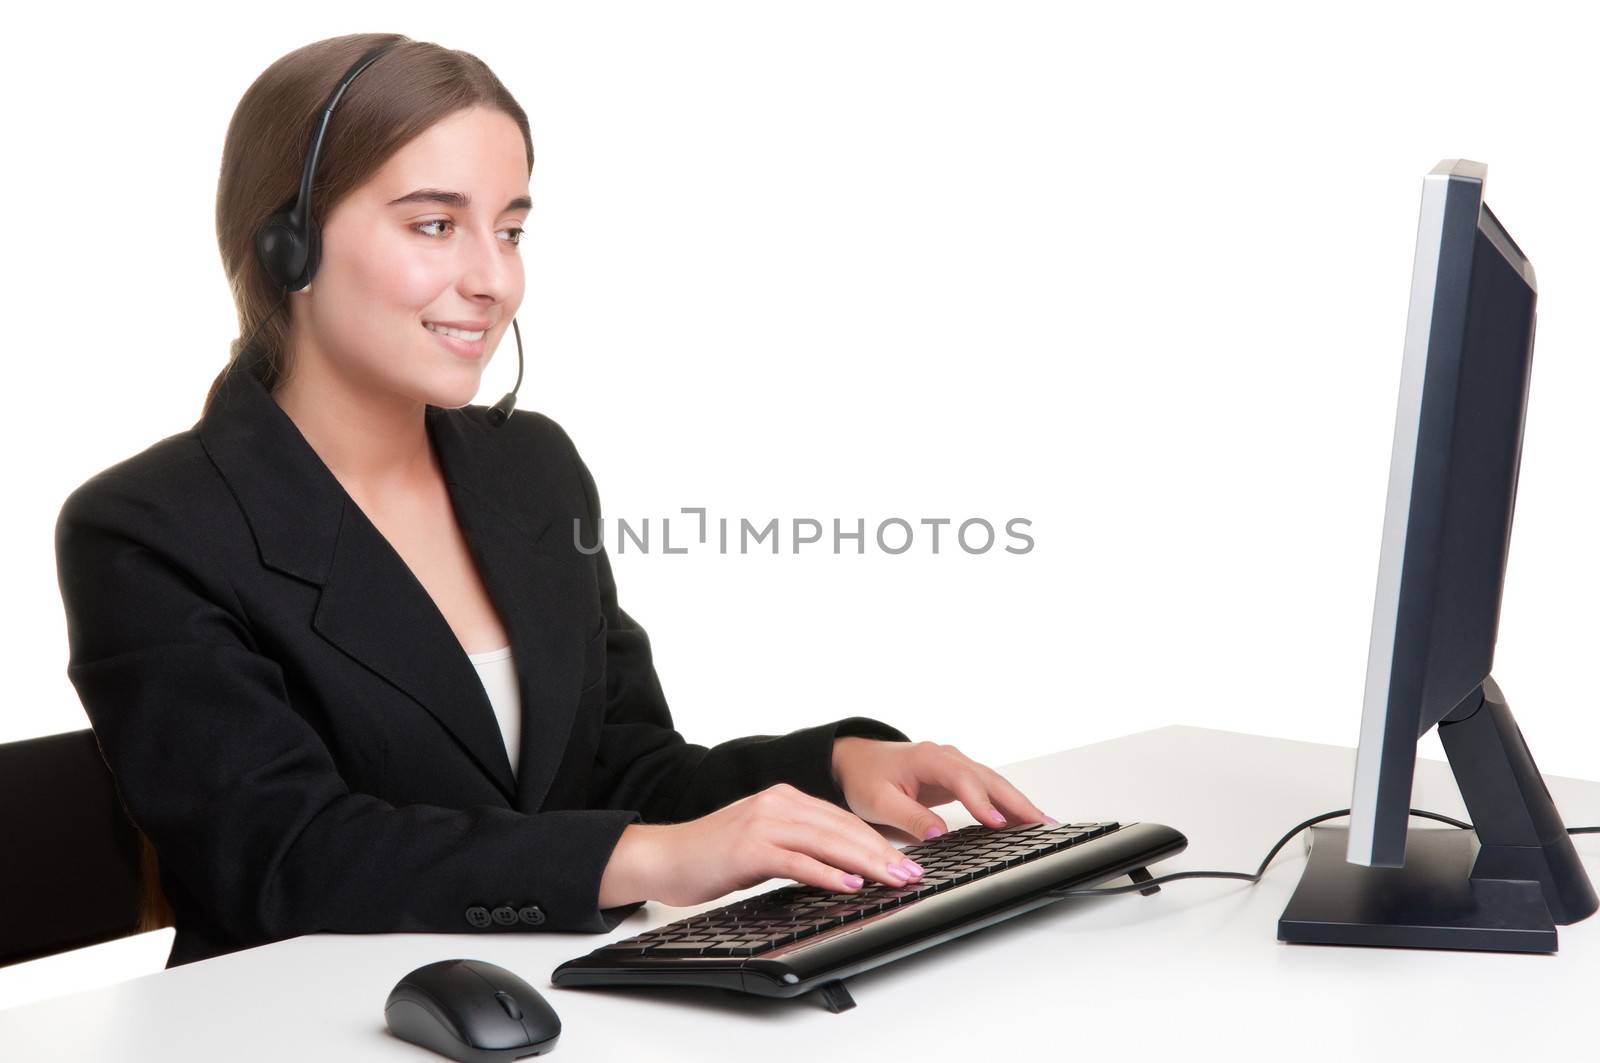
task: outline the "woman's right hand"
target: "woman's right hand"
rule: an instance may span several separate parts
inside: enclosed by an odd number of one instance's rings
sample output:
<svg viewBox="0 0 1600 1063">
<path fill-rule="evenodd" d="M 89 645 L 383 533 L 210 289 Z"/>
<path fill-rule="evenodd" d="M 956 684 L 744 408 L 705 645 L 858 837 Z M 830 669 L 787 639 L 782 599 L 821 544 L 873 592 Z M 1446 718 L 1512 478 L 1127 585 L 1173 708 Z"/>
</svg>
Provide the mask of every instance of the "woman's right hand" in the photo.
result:
<svg viewBox="0 0 1600 1063">
<path fill-rule="evenodd" d="M 695 905 L 779 876 L 835 892 L 855 892 L 868 880 L 900 886 L 920 878 L 923 871 L 854 813 L 781 782 L 697 819 L 675 824 L 629 824 L 622 832 L 602 877 L 598 907 L 608 908 L 640 900 L 653 900 L 675 907 Z"/>
</svg>

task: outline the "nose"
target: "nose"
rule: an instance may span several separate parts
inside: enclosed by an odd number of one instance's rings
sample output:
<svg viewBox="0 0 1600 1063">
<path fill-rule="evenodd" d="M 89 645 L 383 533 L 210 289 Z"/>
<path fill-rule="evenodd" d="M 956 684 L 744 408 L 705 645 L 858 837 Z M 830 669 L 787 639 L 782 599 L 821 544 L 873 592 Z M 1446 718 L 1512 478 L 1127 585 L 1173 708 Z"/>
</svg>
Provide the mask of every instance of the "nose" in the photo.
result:
<svg viewBox="0 0 1600 1063">
<path fill-rule="evenodd" d="M 474 229 L 469 237 L 458 241 L 457 246 L 460 257 L 460 291 L 468 299 L 484 306 L 510 302 L 519 297 L 522 281 L 522 268 L 519 253 L 497 234 Z"/>
</svg>

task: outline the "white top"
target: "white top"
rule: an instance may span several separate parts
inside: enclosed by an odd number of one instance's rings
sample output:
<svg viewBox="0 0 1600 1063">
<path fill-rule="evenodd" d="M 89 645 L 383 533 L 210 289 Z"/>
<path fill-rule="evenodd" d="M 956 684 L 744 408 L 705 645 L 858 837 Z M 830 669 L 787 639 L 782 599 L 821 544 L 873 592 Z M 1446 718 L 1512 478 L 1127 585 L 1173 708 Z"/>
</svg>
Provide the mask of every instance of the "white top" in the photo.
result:
<svg viewBox="0 0 1600 1063">
<path fill-rule="evenodd" d="M 520 700 L 515 665 L 509 644 L 499 649 L 466 655 L 476 668 L 495 713 L 503 736 L 514 775 L 518 769 L 521 725 Z"/>
</svg>

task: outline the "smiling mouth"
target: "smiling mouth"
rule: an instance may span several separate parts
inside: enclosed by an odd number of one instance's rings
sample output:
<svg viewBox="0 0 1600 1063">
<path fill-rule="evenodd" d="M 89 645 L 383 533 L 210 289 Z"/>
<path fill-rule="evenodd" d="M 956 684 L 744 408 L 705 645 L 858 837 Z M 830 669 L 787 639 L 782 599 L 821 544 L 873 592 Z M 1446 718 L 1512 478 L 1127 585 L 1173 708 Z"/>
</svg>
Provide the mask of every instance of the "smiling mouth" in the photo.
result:
<svg viewBox="0 0 1600 1063">
<path fill-rule="evenodd" d="M 475 341 L 483 338 L 488 330 L 467 330 L 447 327 L 428 322 L 423 322 L 423 327 L 435 333 L 467 341 Z"/>
</svg>

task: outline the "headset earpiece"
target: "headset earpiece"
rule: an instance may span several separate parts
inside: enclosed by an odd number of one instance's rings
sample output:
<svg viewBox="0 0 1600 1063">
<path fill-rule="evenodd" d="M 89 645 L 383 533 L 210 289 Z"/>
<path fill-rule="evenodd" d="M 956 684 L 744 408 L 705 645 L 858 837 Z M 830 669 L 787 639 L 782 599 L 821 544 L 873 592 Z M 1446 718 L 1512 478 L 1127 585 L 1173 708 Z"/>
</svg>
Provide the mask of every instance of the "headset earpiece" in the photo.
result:
<svg viewBox="0 0 1600 1063">
<path fill-rule="evenodd" d="M 292 291 L 300 290 L 306 282 L 302 279 L 309 271 L 308 240 L 292 224 L 289 210 L 284 210 L 273 216 L 257 233 L 255 243 L 258 260 L 276 287 Z"/>
<path fill-rule="evenodd" d="M 401 42 L 394 41 L 370 51 L 347 71 L 325 103 L 307 155 L 297 199 L 273 215 L 256 234 L 255 245 L 258 261 L 274 284 L 287 291 L 299 291 L 308 286 L 320 262 L 320 231 L 312 216 L 312 191 L 318 160 L 333 110 L 347 88 L 369 65 Z"/>
</svg>

